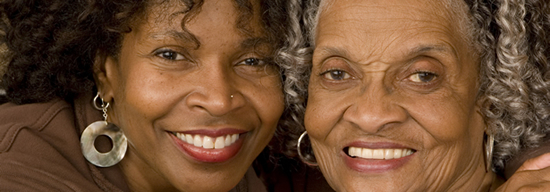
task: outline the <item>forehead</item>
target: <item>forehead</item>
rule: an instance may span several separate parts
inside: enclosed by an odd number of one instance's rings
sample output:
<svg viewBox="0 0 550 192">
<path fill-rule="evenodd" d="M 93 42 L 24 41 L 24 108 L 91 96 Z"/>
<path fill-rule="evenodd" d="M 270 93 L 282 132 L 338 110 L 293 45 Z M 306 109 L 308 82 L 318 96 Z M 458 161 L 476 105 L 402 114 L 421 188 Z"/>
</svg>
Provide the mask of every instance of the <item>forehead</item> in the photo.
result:
<svg viewBox="0 0 550 192">
<path fill-rule="evenodd" d="M 232 0 L 216 0 L 206 1 L 201 4 L 192 4 L 184 3 L 187 1 L 173 0 L 169 0 L 165 1 L 155 1 L 154 3 L 150 3 L 146 10 L 145 14 L 140 19 L 141 23 L 137 23 L 143 25 L 149 28 L 158 28 L 165 31 L 167 27 L 174 30 L 181 30 L 185 25 L 186 29 L 190 26 L 197 25 L 206 26 L 210 25 L 210 27 L 225 24 L 228 26 L 235 26 L 239 15 L 239 12 L 234 5 Z"/>
<path fill-rule="evenodd" d="M 260 5 L 258 0 L 252 0 L 248 1 L 252 7 L 245 9 L 239 6 L 237 2 L 233 0 L 213 0 L 205 1 L 201 4 L 196 4 L 190 9 L 189 4 L 184 1 L 178 0 L 157 0 L 149 4 L 144 13 L 133 22 L 132 33 L 141 42 L 148 42 L 150 41 L 161 42 L 193 49 L 205 48 L 206 44 L 214 42 L 214 44 L 223 44 L 228 39 L 237 38 L 241 41 L 239 46 L 234 48 L 253 49 L 258 53 L 265 54 L 271 54 L 276 47 L 269 41 L 273 35 L 272 33 L 267 33 L 266 26 L 261 22 L 260 9 Z"/>
<path fill-rule="evenodd" d="M 215 0 L 205 1 L 199 4 L 195 3 L 194 4 L 186 3 L 188 1 L 174 0 L 160 0 L 150 3 L 142 17 L 139 18 L 136 24 L 137 28 L 145 29 L 149 32 L 154 31 L 162 31 L 162 34 L 152 34 L 152 37 L 161 37 L 167 33 L 172 36 L 180 38 L 189 38 L 189 34 L 177 34 L 185 30 L 185 33 L 190 32 L 198 38 L 202 38 L 200 33 L 198 34 L 192 33 L 195 31 L 200 31 L 200 29 L 209 29 L 230 32 L 236 32 L 242 36 L 261 36 L 265 35 L 265 30 L 260 21 L 260 8 L 259 1 L 255 0 L 249 1 L 251 6 L 250 9 L 240 9 L 235 0 Z"/>
<path fill-rule="evenodd" d="M 317 47 L 326 45 L 337 46 L 347 50 L 369 50 L 369 54 L 376 54 L 375 49 L 380 51 L 413 49 L 423 43 L 442 48 L 446 47 L 450 50 L 460 49 L 461 44 L 467 44 L 467 37 L 463 21 L 465 17 L 466 9 L 464 2 L 457 2 L 433 0 L 327 0 L 322 3 L 315 41 Z"/>
<path fill-rule="evenodd" d="M 323 0 L 320 6 L 320 14 L 321 20 L 333 19 L 342 21 L 355 22 L 371 22 L 396 23 L 404 21 L 415 22 L 433 22 L 445 25 L 454 25 L 462 27 L 463 22 L 466 15 L 467 7 L 463 1 L 459 0 Z M 400 26 L 406 28 L 409 26 Z"/>
</svg>

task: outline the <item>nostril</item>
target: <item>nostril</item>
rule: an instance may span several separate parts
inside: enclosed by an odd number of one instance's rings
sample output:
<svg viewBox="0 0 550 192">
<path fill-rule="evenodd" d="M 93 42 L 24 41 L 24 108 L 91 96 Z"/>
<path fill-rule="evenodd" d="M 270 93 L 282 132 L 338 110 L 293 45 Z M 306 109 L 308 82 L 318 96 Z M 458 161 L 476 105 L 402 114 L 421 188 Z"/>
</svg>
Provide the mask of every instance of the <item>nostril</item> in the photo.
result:
<svg viewBox="0 0 550 192">
<path fill-rule="evenodd" d="M 230 91 L 224 90 L 226 91 L 212 88 L 207 90 L 194 92 L 189 94 L 186 99 L 186 103 L 189 108 L 199 109 L 208 113 L 213 116 L 221 116 L 226 114 L 240 107 L 239 105 L 242 105 L 243 100 L 239 94 L 240 93 L 230 93 Z"/>
</svg>

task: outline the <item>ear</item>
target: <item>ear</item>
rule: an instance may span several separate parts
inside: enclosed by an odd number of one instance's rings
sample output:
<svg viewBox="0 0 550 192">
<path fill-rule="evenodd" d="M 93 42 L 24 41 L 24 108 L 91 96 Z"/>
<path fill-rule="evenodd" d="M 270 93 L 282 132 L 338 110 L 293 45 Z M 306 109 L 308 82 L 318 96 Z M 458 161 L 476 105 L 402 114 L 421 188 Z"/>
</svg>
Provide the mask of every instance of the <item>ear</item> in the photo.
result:
<svg viewBox="0 0 550 192">
<path fill-rule="evenodd" d="M 118 63 L 116 59 L 110 56 L 97 56 L 95 60 L 93 69 L 94 71 L 94 77 L 98 91 L 102 99 L 107 102 L 112 102 L 114 95 L 114 91 L 118 86 Z M 97 54 L 100 55 L 102 54 Z"/>
<path fill-rule="evenodd" d="M 491 134 L 491 130 L 488 129 L 489 127 L 487 123 L 488 123 L 484 114 L 483 109 L 488 106 L 486 106 L 486 99 L 481 96 L 477 96 L 476 98 L 475 107 L 475 111 L 480 118 L 483 123 L 484 128 L 484 132 L 487 134 Z"/>
</svg>

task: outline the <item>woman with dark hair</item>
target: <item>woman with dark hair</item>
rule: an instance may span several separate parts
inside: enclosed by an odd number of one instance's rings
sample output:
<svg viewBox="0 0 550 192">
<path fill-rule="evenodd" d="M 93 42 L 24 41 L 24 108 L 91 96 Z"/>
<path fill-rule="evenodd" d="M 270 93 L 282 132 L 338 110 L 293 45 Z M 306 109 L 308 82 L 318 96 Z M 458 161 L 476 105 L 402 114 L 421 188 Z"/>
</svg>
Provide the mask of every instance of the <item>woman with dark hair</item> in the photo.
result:
<svg viewBox="0 0 550 192">
<path fill-rule="evenodd" d="M 548 62 L 550 55 L 550 5 L 549 1 L 479 0 L 456 1 L 452 0 L 375 1 L 365 0 L 314 0 L 308 9 L 305 20 L 312 52 L 310 65 L 304 66 L 304 81 L 309 80 L 307 107 L 305 115 L 305 130 L 297 144 L 304 161 L 317 164 L 330 185 L 337 191 L 485 191 L 548 190 L 549 169 L 531 162 L 505 183 L 502 177 L 505 166 L 523 150 L 538 146 L 549 133 L 550 121 L 550 66 Z M 309 137 L 315 159 L 303 147 Z M 549 158 L 547 154 L 534 160 L 540 162 Z"/>
<path fill-rule="evenodd" d="M 294 59 L 294 39 L 301 37 L 296 15 L 300 8 L 298 2 L 281 0 L 133 1 L 126 0 L 52 1 L 13 0 L 0 2 L 3 39 L 8 49 L 6 56 L 10 64 L 5 68 L 2 84 L 11 103 L 0 106 L 0 191 L 230 191 L 260 191 L 265 190 L 250 165 L 267 144 L 273 135 L 291 131 L 297 112 L 292 110 L 299 100 L 287 81 L 298 78 L 291 68 L 300 61 Z M 273 146 L 284 150 L 284 146 Z"/>
</svg>

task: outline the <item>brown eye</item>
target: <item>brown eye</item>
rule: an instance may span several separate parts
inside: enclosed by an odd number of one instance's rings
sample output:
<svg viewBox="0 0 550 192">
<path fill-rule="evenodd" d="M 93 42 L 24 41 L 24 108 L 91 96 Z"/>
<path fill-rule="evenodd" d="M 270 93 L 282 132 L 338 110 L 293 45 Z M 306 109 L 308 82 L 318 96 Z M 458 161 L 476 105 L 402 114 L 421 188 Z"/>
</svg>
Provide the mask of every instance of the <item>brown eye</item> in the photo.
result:
<svg viewBox="0 0 550 192">
<path fill-rule="evenodd" d="M 429 72 L 416 72 L 408 77 L 409 80 L 413 82 L 422 83 L 427 83 L 432 81 L 437 78 L 437 75 L 433 73 Z"/>
<path fill-rule="evenodd" d="M 239 63 L 239 64 L 251 66 L 263 66 L 265 65 L 265 61 L 261 60 L 263 59 L 253 58 L 247 58 L 245 59 Z"/>
<path fill-rule="evenodd" d="M 156 56 L 169 60 L 177 61 L 182 60 L 186 59 L 185 58 L 183 55 L 171 50 L 161 50 L 156 53 Z"/>
<path fill-rule="evenodd" d="M 351 76 L 346 72 L 342 70 L 331 70 L 327 71 L 322 74 L 324 78 L 331 80 L 339 81 L 340 80 L 346 80 L 351 78 Z"/>
</svg>

